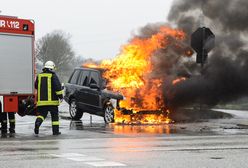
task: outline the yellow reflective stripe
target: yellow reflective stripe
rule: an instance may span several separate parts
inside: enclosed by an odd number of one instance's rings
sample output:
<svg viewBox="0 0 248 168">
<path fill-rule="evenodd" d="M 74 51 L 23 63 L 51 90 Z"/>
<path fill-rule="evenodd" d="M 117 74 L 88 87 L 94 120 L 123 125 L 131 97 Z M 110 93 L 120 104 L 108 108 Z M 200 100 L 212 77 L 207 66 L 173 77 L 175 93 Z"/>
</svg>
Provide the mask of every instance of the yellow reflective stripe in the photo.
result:
<svg viewBox="0 0 248 168">
<path fill-rule="evenodd" d="M 40 100 L 40 93 L 41 89 L 40 91 L 41 85 L 41 75 L 38 75 L 38 94 L 37 92 L 38 99 L 38 103 Z"/>
<path fill-rule="evenodd" d="M 48 77 L 47 81 L 48 91 L 48 101 L 51 101 L 52 99 L 52 95 L 51 82 L 51 77 Z"/>
<path fill-rule="evenodd" d="M 37 106 L 41 100 L 40 99 L 41 85 L 41 78 L 46 77 L 47 79 L 47 83 L 48 87 L 47 85 L 48 95 L 48 100 L 52 100 L 51 96 L 52 98 L 51 84 L 51 80 L 52 74 L 48 73 L 42 73 L 38 75 L 38 95 L 37 95 L 38 97 Z"/>
<path fill-rule="evenodd" d="M 2 120 L 3 123 L 7 123 L 7 120 Z"/>
<path fill-rule="evenodd" d="M 63 90 L 59 91 L 56 91 L 56 95 L 62 95 L 63 94 Z"/>
<path fill-rule="evenodd" d="M 52 125 L 59 125 L 59 121 L 54 121 L 53 120 Z"/>
<path fill-rule="evenodd" d="M 37 102 L 37 106 L 41 106 L 52 105 L 59 105 L 59 101 L 58 100 L 56 101 L 41 101 Z"/>
<path fill-rule="evenodd" d="M 50 73 L 42 73 L 40 74 L 39 75 L 39 76 L 44 77 L 52 77 L 52 74 Z"/>
<path fill-rule="evenodd" d="M 45 120 L 43 116 L 38 116 L 36 117 L 42 119 L 43 122 Z"/>
<path fill-rule="evenodd" d="M 9 122 L 13 123 L 14 121 L 15 123 L 15 119 L 10 119 Z"/>
</svg>

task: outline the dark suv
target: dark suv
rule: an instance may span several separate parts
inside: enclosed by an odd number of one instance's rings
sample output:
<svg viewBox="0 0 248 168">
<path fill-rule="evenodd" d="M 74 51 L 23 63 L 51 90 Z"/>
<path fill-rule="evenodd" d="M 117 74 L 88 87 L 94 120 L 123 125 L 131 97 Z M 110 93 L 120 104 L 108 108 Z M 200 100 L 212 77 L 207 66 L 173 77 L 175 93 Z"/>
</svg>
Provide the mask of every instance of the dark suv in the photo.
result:
<svg viewBox="0 0 248 168">
<path fill-rule="evenodd" d="M 86 112 L 104 117 L 104 122 L 109 123 L 114 122 L 114 108 L 119 108 L 119 100 L 123 100 L 123 96 L 121 94 L 112 92 L 106 89 L 106 80 L 102 78 L 103 69 L 80 68 L 76 68 L 72 74 L 67 84 L 65 84 L 65 100 L 69 105 L 69 111 L 72 119 L 76 120 L 80 120 L 84 112 Z"/>
</svg>

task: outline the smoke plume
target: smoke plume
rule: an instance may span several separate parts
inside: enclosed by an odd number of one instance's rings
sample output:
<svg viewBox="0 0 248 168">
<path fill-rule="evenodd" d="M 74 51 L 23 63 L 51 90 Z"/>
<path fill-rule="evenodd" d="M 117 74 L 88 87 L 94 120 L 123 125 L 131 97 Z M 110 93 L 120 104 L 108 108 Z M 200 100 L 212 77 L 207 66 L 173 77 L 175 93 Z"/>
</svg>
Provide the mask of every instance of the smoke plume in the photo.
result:
<svg viewBox="0 0 248 168">
<path fill-rule="evenodd" d="M 186 32 L 187 36 L 185 40 L 181 41 L 172 37 L 166 37 L 165 41 L 170 43 L 164 48 L 160 49 L 153 53 L 152 58 L 153 71 L 148 75 L 149 81 L 159 79 L 163 79 L 163 95 L 164 101 L 168 107 L 175 108 L 199 103 L 213 106 L 220 103 L 226 103 L 248 95 L 248 48 L 247 44 L 248 24 L 248 0 L 175 0 L 169 13 L 168 18 L 169 23 L 164 23 L 150 24 L 140 29 L 140 32 L 134 36 L 143 39 L 149 38 L 159 32 L 161 26 L 168 26 L 178 28 Z M 195 54 L 190 59 L 185 52 L 190 50 L 190 36 L 197 28 L 203 26 L 210 28 L 215 35 L 215 48 L 209 54 L 207 62 L 202 69 L 195 61 Z M 187 79 L 175 84 L 171 81 L 183 77 Z M 138 99 L 141 96 L 136 96 L 139 101 L 143 101 Z M 136 93 L 139 93 L 138 88 Z"/>
<path fill-rule="evenodd" d="M 213 51 L 210 52 L 207 63 L 203 69 L 196 67 L 192 67 L 194 63 L 183 63 L 185 68 L 190 72 L 191 76 L 186 80 L 174 86 L 166 84 L 164 88 L 165 98 L 169 105 L 173 107 L 188 105 L 198 102 L 209 105 L 215 105 L 219 103 L 226 103 L 248 95 L 248 48 L 247 44 L 248 24 L 247 20 L 248 16 L 248 0 L 222 0 L 176 0 L 171 8 L 168 19 L 171 23 L 184 30 L 189 35 L 197 29 L 201 24 L 206 27 L 209 27 L 214 33 L 216 37 L 215 47 Z"/>
</svg>

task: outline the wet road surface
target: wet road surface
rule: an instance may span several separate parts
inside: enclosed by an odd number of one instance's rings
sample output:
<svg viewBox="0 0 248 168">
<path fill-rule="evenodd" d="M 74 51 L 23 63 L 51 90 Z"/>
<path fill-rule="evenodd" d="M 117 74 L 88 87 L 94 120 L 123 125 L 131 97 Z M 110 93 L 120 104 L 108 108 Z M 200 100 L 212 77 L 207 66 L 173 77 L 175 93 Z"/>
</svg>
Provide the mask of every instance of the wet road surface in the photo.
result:
<svg viewBox="0 0 248 168">
<path fill-rule="evenodd" d="M 35 117 L 29 116 L 22 117 L 17 117 L 17 135 L 13 138 L 0 138 L 0 167 L 26 167 L 48 168 L 79 167 L 169 167 L 174 168 L 188 167 L 192 168 L 197 167 L 247 167 L 248 147 L 248 115 L 242 111 L 232 111 L 229 113 L 238 114 L 232 119 L 225 119 L 204 121 L 195 123 L 184 123 L 169 125 L 146 125 L 142 126 L 134 125 L 104 125 L 102 117 L 92 116 L 94 122 L 90 123 L 90 115 L 86 114 L 84 116 L 82 122 L 75 122 L 67 119 L 68 113 L 61 113 L 61 129 L 62 135 L 58 136 L 52 136 L 50 118 L 46 119 L 41 128 L 39 137 L 33 136 L 33 129 Z"/>
</svg>

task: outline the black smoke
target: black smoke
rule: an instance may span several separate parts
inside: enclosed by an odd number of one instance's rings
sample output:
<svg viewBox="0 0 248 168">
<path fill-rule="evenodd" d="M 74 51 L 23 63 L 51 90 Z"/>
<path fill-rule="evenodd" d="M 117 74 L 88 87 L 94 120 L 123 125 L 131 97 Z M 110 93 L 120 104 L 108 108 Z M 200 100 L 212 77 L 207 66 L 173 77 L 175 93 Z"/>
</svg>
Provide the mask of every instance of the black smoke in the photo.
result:
<svg viewBox="0 0 248 168">
<path fill-rule="evenodd" d="M 165 84 L 164 88 L 165 98 L 169 106 L 177 107 L 194 104 L 198 102 L 212 106 L 221 103 L 226 103 L 248 95 L 248 37 L 247 39 L 248 31 L 248 0 L 176 0 L 171 9 L 168 17 L 169 21 L 185 31 L 190 35 L 193 32 L 200 26 L 208 27 L 215 33 L 216 39 L 216 45 L 213 51 L 210 52 L 208 61 L 204 68 L 191 68 L 193 64 L 192 62 L 188 65 L 184 62 L 184 66 L 191 72 L 191 76 L 186 80 L 176 85 Z"/>
<path fill-rule="evenodd" d="M 248 0 L 175 0 L 169 13 L 168 18 L 169 23 L 162 23 L 150 24 L 140 29 L 140 32 L 134 37 L 145 38 L 149 38 L 153 35 L 159 32 L 160 26 L 168 26 L 181 29 L 188 35 L 183 42 L 172 37 L 165 37 L 166 41 L 170 41 L 168 46 L 153 53 L 152 59 L 152 63 L 154 67 L 153 71 L 149 75 L 150 81 L 157 79 L 161 79 L 165 82 L 163 84 L 164 102 L 170 107 L 175 108 L 199 103 L 213 106 L 222 103 L 226 103 L 243 97 L 248 96 L 248 20 Z M 190 36 L 197 28 L 203 26 L 210 28 L 215 35 L 215 48 L 209 54 L 207 62 L 202 69 L 195 61 L 195 55 L 191 58 L 184 56 L 183 52 L 190 47 Z M 173 80 L 181 77 L 185 77 L 188 79 L 175 85 L 171 85 Z"/>
</svg>

